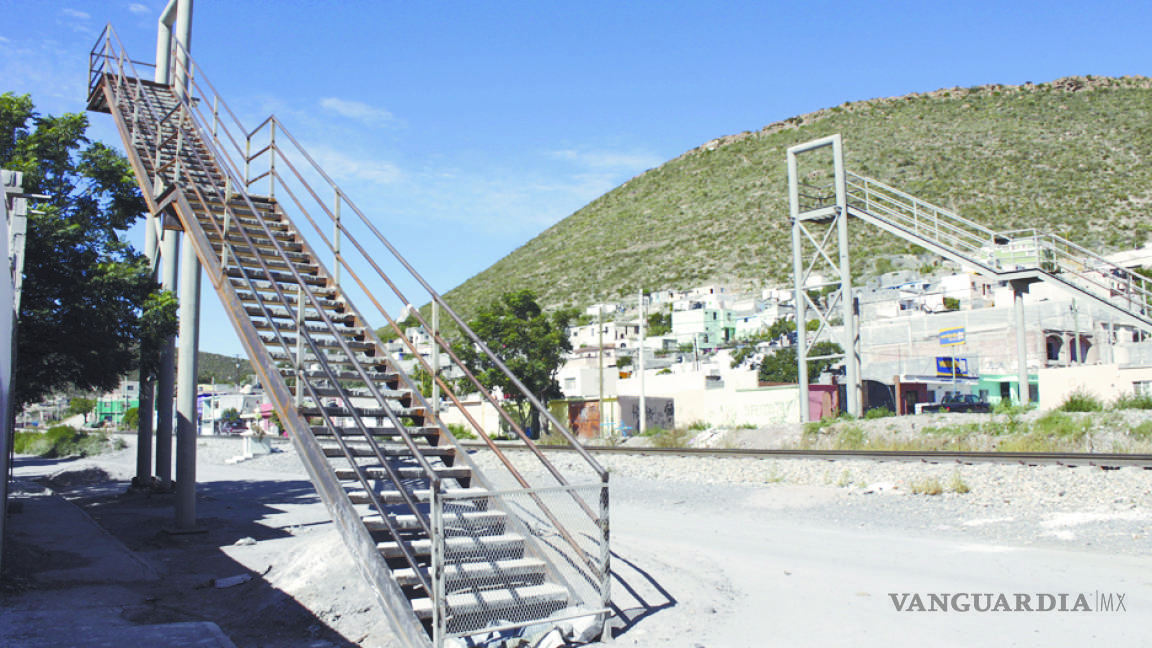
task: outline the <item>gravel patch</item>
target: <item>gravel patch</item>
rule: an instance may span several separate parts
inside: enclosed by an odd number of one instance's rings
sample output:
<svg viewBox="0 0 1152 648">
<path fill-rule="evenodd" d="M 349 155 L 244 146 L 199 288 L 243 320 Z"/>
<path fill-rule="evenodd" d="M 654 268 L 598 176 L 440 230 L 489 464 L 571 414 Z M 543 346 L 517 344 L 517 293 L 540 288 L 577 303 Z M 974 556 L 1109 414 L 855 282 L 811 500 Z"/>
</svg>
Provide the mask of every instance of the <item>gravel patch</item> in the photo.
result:
<svg viewBox="0 0 1152 648">
<path fill-rule="evenodd" d="M 764 459 L 625 455 L 613 454 L 596 457 L 610 473 L 611 499 L 661 507 L 692 507 L 721 513 L 734 508 L 758 507 L 781 518 L 818 526 L 851 526 L 913 534 L 933 534 L 1007 545 L 1042 545 L 1120 554 L 1152 555 L 1152 535 L 1147 531 L 1152 517 L 1152 470 L 1132 467 L 1113 469 L 1081 467 L 795 459 Z M 273 453 L 245 460 L 240 464 L 248 469 L 304 476 L 304 469 L 288 439 L 273 439 Z M 200 437 L 197 446 L 198 462 L 228 464 L 243 454 L 243 439 L 231 437 Z M 577 474 L 586 469 L 581 459 L 570 453 L 556 453 L 551 460 L 564 474 Z M 497 459 L 488 451 L 477 451 L 470 456 L 486 474 L 497 474 Z M 542 469 L 509 452 L 532 483 L 544 483 Z M 133 438 L 126 436 L 130 447 L 102 457 L 129 461 L 134 458 Z M 914 490 L 934 491 L 933 484 L 940 486 L 940 494 L 915 494 Z"/>
</svg>

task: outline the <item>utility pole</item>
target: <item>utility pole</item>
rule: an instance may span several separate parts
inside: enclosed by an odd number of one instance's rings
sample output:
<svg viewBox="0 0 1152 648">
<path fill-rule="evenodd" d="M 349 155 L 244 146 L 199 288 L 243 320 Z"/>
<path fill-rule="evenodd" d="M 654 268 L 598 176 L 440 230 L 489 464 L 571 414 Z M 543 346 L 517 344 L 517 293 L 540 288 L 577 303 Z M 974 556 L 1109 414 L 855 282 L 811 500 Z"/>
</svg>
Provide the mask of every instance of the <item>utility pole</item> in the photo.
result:
<svg viewBox="0 0 1152 648">
<path fill-rule="evenodd" d="M 639 314 L 640 312 L 638 356 L 637 360 L 639 383 L 639 397 L 638 401 L 639 407 L 638 431 L 642 437 L 646 431 L 646 406 L 644 376 L 644 358 L 646 326 L 646 321 L 644 305 L 644 293 L 641 289 L 639 292 Z"/>
<path fill-rule="evenodd" d="M 598 343 L 599 377 L 598 411 L 599 419 L 598 428 L 598 433 L 600 437 L 604 437 L 604 426 L 605 422 L 604 407 L 604 371 L 603 334 L 604 330 L 603 315 L 603 305 L 601 302 L 598 306 Z"/>
</svg>

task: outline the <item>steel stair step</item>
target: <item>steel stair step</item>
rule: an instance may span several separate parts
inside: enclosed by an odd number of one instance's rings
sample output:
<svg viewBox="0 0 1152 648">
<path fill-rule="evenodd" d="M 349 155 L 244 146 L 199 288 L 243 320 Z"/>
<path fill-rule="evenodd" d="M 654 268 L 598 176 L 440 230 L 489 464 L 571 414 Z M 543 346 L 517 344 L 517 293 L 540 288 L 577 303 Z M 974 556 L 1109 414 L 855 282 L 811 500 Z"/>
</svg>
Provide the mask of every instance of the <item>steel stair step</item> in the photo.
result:
<svg viewBox="0 0 1152 648">
<path fill-rule="evenodd" d="M 477 488 L 467 488 L 463 489 L 447 489 L 445 493 L 459 497 L 483 497 L 487 495 L 488 490 Z M 375 493 L 376 497 L 388 505 L 400 504 L 404 502 L 399 491 L 393 490 L 384 490 Z M 358 489 L 353 489 L 348 491 L 350 501 L 355 504 L 371 504 L 372 500 L 366 491 Z M 425 488 L 409 491 L 413 498 L 420 502 L 430 502 L 431 491 Z M 397 554 L 393 556 L 385 551 L 385 557 L 395 557 L 401 556 L 397 548 Z M 515 536 L 522 545 L 523 539 L 518 536 Z M 464 551 L 467 547 L 459 550 Z M 470 540 L 468 537 L 463 540 Z"/>
<path fill-rule="evenodd" d="M 386 418 L 390 412 L 397 417 L 426 418 L 426 413 L 422 406 L 416 407 L 394 407 L 386 409 L 379 407 L 352 407 L 362 418 Z M 331 406 L 322 408 L 331 417 L 344 417 L 349 416 L 349 409 L 341 406 Z M 319 417 L 321 413 L 321 408 L 313 406 L 305 405 L 299 408 L 301 414 L 307 417 Z"/>
<path fill-rule="evenodd" d="M 433 439 L 439 436 L 441 432 L 440 428 L 436 426 L 415 426 L 407 428 L 408 435 L 413 438 Z M 375 438 L 395 438 L 401 436 L 400 432 L 395 428 L 389 427 L 367 427 L 368 433 Z M 351 440 L 362 438 L 359 429 L 352 427 L 341 429 L 341 436 L 346 439 Z M 329 437 L 333 436 L 332 430 L 323 426 L 315 426 L 311 428 L 315 437 Z"/>
<path fill-rule="evenodd" d="M 501 534 L 507 520 L 507 515 L 501 511 L 494 510 L 490 511 L 454 512 L 445 512 L 443 516 L 445 529 L 457 529 L 483 530 L 494 534 Z M 414 514 L 392 515 L 392 522 L 399 531 L 414 531 L 422 528 Z M 368 515 L 363 518 L 363 522 L 368 530 L 372 532 L 387 532 L 388 528 L 379 515 Z"/>
<path fill-rule="evenodd" d="M 386 457 L 411 457 L 412 453 L 406 445 L 390 444 L 378 444 L 381 454 Z M 447 446 L 429 446 L 420 448 L 420 453 L 426 457 L 446 457 L 455 455 L 455 449 Z M 348 451 L 354 457 L 376 457 L 372 447 L 359 445 L 349 445 Z M 330 458 L 339 457 L 344 459 L 345 455 L 339 446 L 323 446 L 324 455 Z"/>
<path fill-rule="evenodd" d="M 354 359 L 350 359 L 342 353 L 320 357 L 312 355 L 308 349 L 304 348 L 302 365 L 309 366 L 324 361 L 329 367 L 363 367 L 371 372 L 377 372 L 388 367 L 387 359 L 377 358 L 357 355 Z M 277 347 L 270 347 L 268 351 L 274 361 L 296 364 L 296 354 L 294 348 L 288 353 Z M 281 369 L 282 375 L 295 375 L 291 369 Z"/>
<path fill-rule="evenodd" d="M 495 558 L 520 557 L 526 542 L 520 534 L 505 534 L 482 536 L 448 536 L 444 538 L 445 553 L 457 558 L 469 555 L 484 558 Z M 377 542 L 377 550 L 386 558 L 402 558 L 403 554 L 396 541 Z M 431 552 L 431 541 L 425 537 L 407 542 L 410 549 L 415 556 L 428 556 Z"/>
<path fill-rule="evenodd" d="M 446 479 L 470 479 L 472 475 L 471 469 L 466 467 L 434 467 L 435 473 L 440 477 Z M 425 477 L 423 470 L 417 466 L 398 466 L 393 468 L 402 479 L 416 479 Z M 390 479 L 387 472 L 383 467 L 361 467 L 359 472 L 365 475 L 367 479 L 382 480 Z M 338 478 L 345 481 L 356 480 L 357 471 L 350 468 L 337 468 L 335 471 Z"/>
<path fill-rule="evenodd" d="M 303 244 L 291 237 L 277 237 L 276 246 L 267 236 L 250 236 L 248 240 L 239 234 L 230 232 L 225 235 L 224 239 L 231 245 L 238 248 L 254 247 L 261 251 L 266 250 L 268 255 L 278 255 L 280 250 L 297 254 L 305 254 Z M 210 233 L 206 232 L 210 242 L 215 245 L 220 245 L 220 238 L 214 230 Z"/>
<path fill-rule="evenodd" d="M 279 284 L 291 286 L 295 288 L 297 284 L 296 278 L 291 273 L 275 272 L 265 273 L 257 269 L 243 270 L 237 267 L 230 267 L 226 273 L 231 279 L 251 279 L 258 282 L 264 282 L 273 281 Z M 313 275 L 302 275 L 303 282 L 309 286 L 316 286 L 322 288 L 329 288 L 327 278 Z"/>
<path fill-rule="evenodd" d="M 233 245 L 239 248 L 253 247 L 270 250 L 274 253 L 277 245 L 294 252 L 301 252 L 303 247 L 297 238 L 294 232 L 288 231 L 273 230 L 271 235 L 259 228 L 244 228 L 243 235 L 236 227 L 234 222 L 229 224 L 229 230 L 224 233 L 224 238 Z M 214 244 L 220 244 L 221 236 L 215 226 L 209 226 L 204 228 L 209 241 Z M 222 219 L 220 225 L 223 230 Z"/>
<path fill-rule="evenodd" d="M 256 304 L 254 314 L 264 318 L 264 313 L 258 308 L 261 302 L 268 308 L 268 316 L 273 319 L 290 320 L 296 320 L 296 313 L 285 310 L 278 295 L 260 293 L 261 300 L 258 300 L 255 293 L 244 291 L 237 291 L 237 297 L 244 304 Z M 344 313 L 346 306 L 343 301 L 323 298 L 316 299 L 330 318 L 342 315 L 345 319 L 354 318 L 352 313 Z M 314 308 L 309 302 L 308 307 L 304 309 L 307 321 L 315 321 L 319 319 Z M 294 308 L 298 305 L 294 295 L 286 295 L 288 305 Z M 313 316 L 311 320 L 308 316 L 310 312 Z M 333 315 L 329 311 L 338 314 Z"/>
<path fill-rule="evenodd" d="M 482 562 L 445 565 L 444 575 L 449 587 L 472 586 L 497 582 L 501 579 L 514 582 L 527 579 L 538 580 L 546 573 L 546 564 L 541 560 L 534 558 L 519 558 Z M 393 573 L 400 586 L 411 587 L 418 586 L 420 581 L 414 568 L 397 569 Z M 428 578 L 429 570 L 421 569 L 424 577 Z"/>
<path fill-rule="evenodd" d="M 281 309 L 267 308 L 267 314 L 257 305 L 245 307 L 245 312 L 256 321 L 265 321 L 269 318 L 273 320 L 294 320 L 296 315 Z M 344 312 L 343 304 L 339 302 L 331 302 L 325 305 L 324 312 L 330 321 L 344 325 L 355 325 L 356 319 L 354 313 Z M 306 309 L 304 318 L 306 322 L 323 322 L 320 316 L 314 309 Z M 246 302 L 250 302 L 255 300 L 241 300 Z"/>
<path fill-rule="evenodd" d="M 248 279 L 229 277 L 228 282 L 238 292 L 242 291 L 250 293 L 255 292 L 260 294 L 266 302 L 274 295 L 278 301 L 281 292 L 288 297 L 295 297 L 300 288 L 295 281 L 281 281 L 275 282 L 269 281 L 265 278 L 255 277 Z M 335 288 L 327 288 L 320 285 L 309 287 L 311 294 L 319 301 L 321 307 L 327 307 L 323 300 L 335 301 L 338 293 Z M 324 280 L 314 278 L 310 279 L 305 273 L 305 284 L 323 284 Z M 304 299 L 304 308 L 312 308 L 312 300 Z M 255 273 L 260 271 L 250 269 L 249 272 Z M 275 290 L 280 287 L 280 293 Z M 233 268 L 228 271 L 236 270 Z"/>
<path fill-rule="evenodd" d="M 378 347 L 374 343 L 368 342 L 360 342 L 353 340 L 345 340 L 346 346 L 354 352 L 358 352 L 373 355 L 378 351 Z M 279 345 L 282 343 L 294 347 L 297 342 L 296 336 L 283 335 L 283 340 L 278 340 L 274 337 L 260 336 L 260 339 L 267 345 Z M 318 347 L 324 349 L 342 349 L 341 345 L 334 339 L 330 337 L 314 338 L 311 341 Z M 325 331 L 323 335 L 330 336 L 338 335 L 338 333 Z"/>
<path fill-rule="evenodd" d="M 367 378 L 377 384 L 392 384 L 401 381 L 401 377 L 398 373 L 389 370 L 386 362 L 375 362 L 374 364 L 383 366 L 384 370 L 370 371 L 366 372 Z M 351 371 L 332 371 L 335 379 L 343 381 L 347 380 L 358 381 L 365 379 L 359 372 Z M 304 376 L 310 379 L 326 379 L 327 375 L 323 371 L 317 370 L 308 370 L 304 372 Z M 289 370 L 282 370 L 282 375 L 295 375 L 295 371 Z"/>
<path fill-rule="evenodd" d="M 452 616 L 482 613 L 491 618 L 493 613 L 514 608 L 522 608 L 547 604 L 555 604 L 558 609 L 566 605 L 569 597 L 568 592 L 560 586 L 548 584 L 543 584 L 514 588 L 458 592 L 447 595 L 446 606 Z M 432 617 L 433 607 L 429 598 L 412 599 L 413 610 L 420 619 L 428 619 Z"/>
<path fill-rule="evenodd" d="M 311 337 L 324 335 L 337 336 L 358 341 L 364 340 L 366 333 L 362 327 L 357 327 L 342 320 L 338 324 L 340 328 L 332 330 L 324 326 L 314 325 L 306 325 L 305 327 Z M 297 329 L 296 321 L 275 321 L 261 320 L 253 322 L 253 327 L 260 331 L 278 331 L 282 333 L 294 333 Z"/>
</svg>

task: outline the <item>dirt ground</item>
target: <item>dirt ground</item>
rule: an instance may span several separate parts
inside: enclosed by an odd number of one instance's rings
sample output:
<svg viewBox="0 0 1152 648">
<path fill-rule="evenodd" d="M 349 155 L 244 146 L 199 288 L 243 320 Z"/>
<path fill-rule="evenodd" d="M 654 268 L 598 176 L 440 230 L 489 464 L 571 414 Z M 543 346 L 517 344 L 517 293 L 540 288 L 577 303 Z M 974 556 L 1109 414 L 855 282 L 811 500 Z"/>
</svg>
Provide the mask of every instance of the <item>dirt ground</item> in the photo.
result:
<svg viewBox="0 0 1152 648">
<path fill-rule="evenodd" d="M 241 468 L 205 466 L 198 472 L 197 533 L 173 533 L 175 494 L 128 490 L 128 465 L 98 458 L 61 463 L 53 470 L 54 478 L 39 480 L 74 503 L 155 572 L 155 579 L 138 579 L 118 584 L 116 609 L 123 620 L 138 625 L 212 620 L 238 647 L 268 647 L 388 646 L 392 635 L 369 589 L 365 586 L 310 483 L 299 476 L 276 477 Z M 5 542 L 4 596 L 66 596 L 65 586 L 40 577 L 84 564 L 84 558 L 17 542 Z"/>
</svg>

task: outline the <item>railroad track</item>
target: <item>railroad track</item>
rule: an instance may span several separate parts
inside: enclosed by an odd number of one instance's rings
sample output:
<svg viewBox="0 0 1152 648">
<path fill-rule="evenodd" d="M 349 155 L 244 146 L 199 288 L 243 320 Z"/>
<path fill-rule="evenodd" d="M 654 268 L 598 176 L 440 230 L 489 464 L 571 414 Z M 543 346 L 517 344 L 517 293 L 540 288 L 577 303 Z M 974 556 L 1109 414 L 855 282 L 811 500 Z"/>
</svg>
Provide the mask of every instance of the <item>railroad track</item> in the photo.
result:
<svg viewBox="0 0 1152 648">
<path fill-rule="evenodd" d="M 987 463 L 1034 465 L 1091 466 L 1103 468 L 1138 467 L 1152 470 L 1152 454 L 1088 453 L 1028 453 L 1024 452 L 908 451 L 886 450 L 803 450 L 674 448 L 611 446 L 585 446 L 592 454 L 606 454 L 730 458 L 759 459 L 815 459 L 831 461 L 847 460 L 897 461 L 941 464 L 950 463 L 968 464 Z M 570 448 L 558 446 L 537 446 L 546 451 L 571 451 Z M 465 447 L 481 448 L 486 446 L 478 443 L 464 443 Z M 501 445 L 502 449 L 518 449 L 517 444 Z"/>
</svg>

